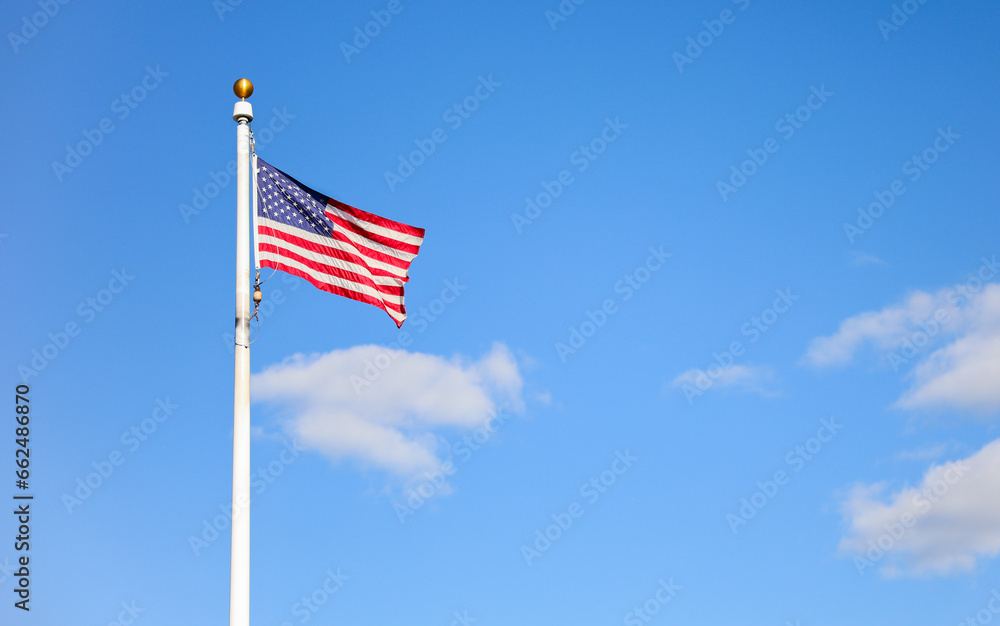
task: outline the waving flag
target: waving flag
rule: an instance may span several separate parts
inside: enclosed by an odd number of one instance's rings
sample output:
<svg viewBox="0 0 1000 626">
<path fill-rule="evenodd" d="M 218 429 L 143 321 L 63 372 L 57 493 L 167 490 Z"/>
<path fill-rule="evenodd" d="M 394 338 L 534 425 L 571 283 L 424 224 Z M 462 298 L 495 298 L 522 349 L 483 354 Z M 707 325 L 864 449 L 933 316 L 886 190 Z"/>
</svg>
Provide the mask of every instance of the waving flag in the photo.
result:
<svg viewBox="0 0 1000 626">
<path fill-rule="evenodd" d="M 256 224 L 257 256 L 260 267 L 270 267 L 304 278 L 320 289 L 382 308 L 400 328 L 406 318 L 404 303 L 404 285 L 408 280 L 408 269 L 423 242 L 424 230 L 371 214 L 318 193 L 258 158 Z"/>
</svg>

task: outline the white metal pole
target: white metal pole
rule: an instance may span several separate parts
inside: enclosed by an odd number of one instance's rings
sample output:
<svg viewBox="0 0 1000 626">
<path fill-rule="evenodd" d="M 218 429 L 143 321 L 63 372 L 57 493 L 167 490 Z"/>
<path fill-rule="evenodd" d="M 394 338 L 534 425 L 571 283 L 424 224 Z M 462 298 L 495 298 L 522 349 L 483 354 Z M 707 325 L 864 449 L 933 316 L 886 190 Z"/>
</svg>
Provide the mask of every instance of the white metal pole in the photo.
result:
<svg viewBox="0 0 1000 626">
<path fill-rule="evenodd" d="M 249 626 L 250 618 L 250 367 L 249 340 L 250 292 L 250 149 L 249 124 L 253 117 L 251 104 L 244 99 L 252 93 L 253 87 L 247 79 L 240 79 L 234 86 L 234 91 L 241 100 L 235 104 L 233 119 L 238 123 L 237 136 L 237 219 L 235 359 L 234 423 L 231 551 L 230 626 Z"/>
</svg>

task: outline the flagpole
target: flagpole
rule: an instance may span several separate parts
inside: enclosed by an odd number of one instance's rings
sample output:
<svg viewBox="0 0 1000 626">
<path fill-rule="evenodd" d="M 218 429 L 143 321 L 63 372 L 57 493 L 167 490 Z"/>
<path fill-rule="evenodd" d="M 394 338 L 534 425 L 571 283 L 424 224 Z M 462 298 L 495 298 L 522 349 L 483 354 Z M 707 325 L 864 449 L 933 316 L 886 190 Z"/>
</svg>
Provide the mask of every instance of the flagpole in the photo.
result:
<svg viewBox="0 0 1000 626">
<path fill-rule="evenodd" d="M 249 626 L 250 620 L 250 369 L 249 359 L 250 271 L 250 131 L 249 124 L 253 119 L 252 106 L 245 100 L 253 93 L 253 85 L 248 79 L 240 79 L 234 85 L 234 93 L 241 99 L 235 104 L 233 118 L 237 123 L 237 221 L 235 352 L 233 472 L 231 550 L 230 626 Z"/>
</svg>

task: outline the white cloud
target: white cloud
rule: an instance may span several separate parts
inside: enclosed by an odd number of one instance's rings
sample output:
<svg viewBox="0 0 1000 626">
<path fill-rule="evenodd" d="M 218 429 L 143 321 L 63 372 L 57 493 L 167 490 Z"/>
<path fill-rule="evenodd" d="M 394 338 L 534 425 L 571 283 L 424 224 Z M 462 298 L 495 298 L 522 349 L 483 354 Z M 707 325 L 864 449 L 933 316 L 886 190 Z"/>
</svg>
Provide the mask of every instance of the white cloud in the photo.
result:
<svg viewBox="0 0 1000 626">
<path fill-rule="evenodd" d="M 813 339 L 804 358 L 805 363 L 820 367 L 848 364 L 865 347 L 870 346 L 893 370 L 905 372 L 911 386 L 895 403 L 895 407 L 907 409 L 947 408 L 980 413 L 992 412 L 1000 409 L 1000 359 L 1000 287 L 993 282 L 977 288 L 962 285 L 935 293 L 915 292 L 904 301 L 877 311 L 866 312 L 844 320 L 834 335 Z"/>
<path fill-rule="evenodd" d="M 844 320 L 836 333 L 830 336 L 816 338 L 811 342 L 804 359 L 806 363 L 818 367 L 850 364 L 858 351 L 868 344 L 877 350 L 887 351 L 899 348 L 921 324 L 934 319 L 935 311 L 944 311 L 952 322 L 945 327 L 950 330 L 957 319 L 958 308 L 948 300 L 953 290 L 943 290 L 934 295 L 919 291 L 912 294 L 902 303 L 891 305 L 879 311 L 864 312 Z"/>
<path fill-rule="evenodd" d="M 985 413 L 997 410 L 1000 406 L 1000 352 L 1000 328 L 979 326 L 952 343 L 933 352 L 915 367 L 912 374 L 913 386 L 896 402 L 896 406 L 907 409 L 926 407 L 943 408 L 949 407 L 979 413 Z M 1000 293 L 996 293 L 997 301 L 989 304 L 992 310 L 988 313 L 994 318 L 1000 318 Z"/>
<path fill-rule="evenodd" d="M 715 366 L 709 367 L 707 371 L 697 368 L 690 369 L 675 377 L 671 383 L 674 388 L 695 388 L 694 393 L 706 391 L 710 389 L 733 389 L 737 391 L 755 393 L 767 397 L 778 395 L 776 391 L 768 390 L 765 385 L 774 379 L 773 370 L 765 366 L 741 365 L 732 365 L 728 367 Z"/>
<path fill-rule="evenodd" d="M 851 531 L 840 543 L 840 552 L 851 555 L 859 571 L 879 570 L 884 576 L 946 574 L 972 570 L 979 559 L 1000 555 L 1000 500 L 991 496 L 1000 490 L 1000 440 L 995 440 L 969 457 L 960 461 L 930 466 L 917 486 L 907 486 L 884 497 L 887 487 L 884 483 L 855 486 L 842 504 L 842 514 Z"/>
<path fill-rule="evenodd" d="M 467 431 L 487 424 L 501 410 L 523 411 L 522 380 L 518 365 L 506 346 L 496 343 L 490 352 L 477 361 L 396 350 L 369 345 L 310 356 L 296 355 L 251 377 L 253 400 L 269 402 L 284 409 L 286 429 L 305 447 L 315 449 L 333 459 L 350 459 L 382 469 L 406 481 L 417 480 L 441 467 L 442 431 Z"/>
</svg>

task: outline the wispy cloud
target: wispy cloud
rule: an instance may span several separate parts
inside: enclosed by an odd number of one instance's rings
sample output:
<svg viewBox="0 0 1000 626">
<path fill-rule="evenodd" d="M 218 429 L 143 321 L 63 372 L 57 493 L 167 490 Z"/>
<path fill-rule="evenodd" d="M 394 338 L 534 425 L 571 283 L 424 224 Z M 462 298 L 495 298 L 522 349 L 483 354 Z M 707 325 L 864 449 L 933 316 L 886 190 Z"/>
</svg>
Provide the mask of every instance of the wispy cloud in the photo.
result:
<svg viewBox="0 0 1000 626">
<path fill-rule="evenodd" d="M 478 360 L 408 352 L 368 345 L 311 356 L 296 355 L 251 377 L 254 400 L 272 403 L 283 410 L 286 430 L 304 447 L 315 449 L 334 460 L 349 459 L 384 470 L 406 482 L 441 468 L 442 431 L 468 431 L 488 423 L 501 410 L 523 411 L 522 380 L 518 364 L 507 347 L 496 343 L 490 352 Z M 358 393 L 349 378 L 388 352 L 391 362 L 363 393 Z"/>
<path fill-rule="evenodd" d="M 977 321 L 989 324 L 979 324 L 964 335 L 948 345 L 933 352 L 923 361 L 917 364 L 912 374 L 913 384 L 894 405 L 900 408 L 908 409 L 923 408 L 953 408 L 978 413 L 987 413 L 1000 409 L 1000 387 L 997 383 L 1000 378 L 1000 329 L 995 326 L 1000 319 L 1000 288 L 995 288 L 991 298 L 995 301 L 985 303 L 980 312 L 986 317 Z"/>
<path fill-rule="evenodd" d="M 874 255 L 855 250 L 850 251 L 850 264 L 855 267 L 862 267 L 870 265 L 889 266 L 886 262 Z"/>
<path fill-rule="evenodd" d="M 778 391 L 768 388 L 769 384 L 773 382 L 774 374 L 770 368 L 765 366 L 743 365 L 732 365 L 725 368 L 720 367 L 716 370 L 711 369 L 707 372 L 698 368 L 693 368 L 678 375 L 671 382 L 671 387 L 678 388 L 688 385 L 701 390 L 713 389 L 717 390 L 728 389 L 741 392 L 754 393 L 766 397 L 772 397 L 778 395 Z"/>
<path fill-rule="evenodd" d="M 1000 555 L 1000 500 L 989 496 L 1000 490 L 1000 440 L 995 440 L 966 459 L 931 466 L 916 486 L 907 486 L 889 494 L 886 483 L 856 485 L 842 502 L 842 514 L 850 532 L 840 542 L 840 551 L 852 557 L 860 572 L 875 568 L 886 576 L 948 574 L 971 570 L 979 559 Z"/>
<path fill-rule="evenodd" d="M 869 311 L 848 318 L 841 323 L 836 333 L 832 335 L 813 339 L 804 358 L 804 362 L 815 367 L 826 367 L 850 364 L 857 353 L 867 346 L 871 346 L 874 350 L 884 352 L 898 348 L 921 324 L 933 319 L 936 311 L 944 311 L 941 315 L 949 318 L 950 322 L 946 323 L 945 330 L 951 330 L 959 324 L 959 308 L 948 299 L 953 290 L 942 290 L 935 294 L 918 291 L 913 293 L 902 302 L 888 306 L 879 311 Z"/>
<path fill-rule="evenodd" d="M 911 450 L 901 451 L 894 455 L 893 459 L 899 461 L 928 461 L 940 458 L 957 447 L 954 444 L 942 443 Z"/>
<path fill-rule="evenodd" d="M 893 405 L 899 409 L 952 409 L 975 413 L 989 413 L 1000 410 L 1000 362 L 1000 287 L 996 283 L 980 283 L 977 290 L 964 285 L 931 293 L 916 291 L 903 301 L 880 310 L 862 313 L 844 320 L 835 334 L 811 341 L 803 362 L 818 368 L 850 364 L 859 353 L 868 348 L 895 371 L 902 371 L 911 385 Z"/>
</svg>

